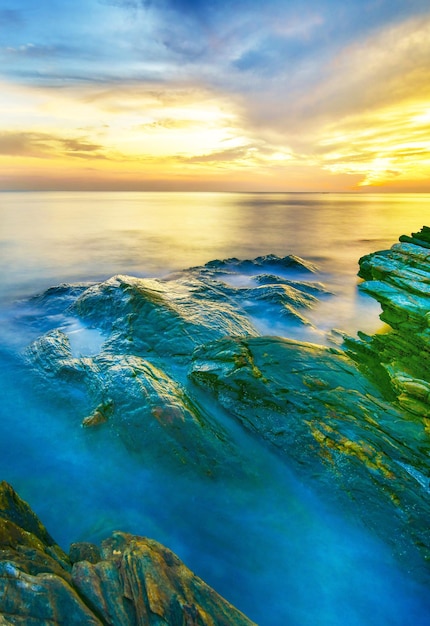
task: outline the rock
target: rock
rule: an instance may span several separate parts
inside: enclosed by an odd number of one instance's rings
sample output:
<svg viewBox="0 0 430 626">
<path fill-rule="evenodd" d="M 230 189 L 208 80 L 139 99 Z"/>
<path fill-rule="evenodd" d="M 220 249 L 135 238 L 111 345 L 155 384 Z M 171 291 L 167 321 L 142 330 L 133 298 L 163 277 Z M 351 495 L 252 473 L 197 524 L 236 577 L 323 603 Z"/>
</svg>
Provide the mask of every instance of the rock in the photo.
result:
<svg viewBox="0 0 430 626">
<path fill-rule="evenodd" d="M 49 547 L 54 545 L 54 541 L 44 526 L 30 508 L 27 503 L 22 500 L 16 493 L 10 485 L 4 481 L 0 483 L 0 509 L 2 522 L 9 522 L 29 533 Z"/>
<path fill-rule="evenodd" d="M 92 414 L 86 417 L 82 421 L 82 427 L 90 427 L 97 426 L 104 423 L 108 421 L 109 417 L 113 414 L 113 400 L 107 400 L 96 407 Z"/>
<path fill-rule="evenodd" d="M 245 310 L 250 314 L 254 314 L 256 308 L 260 307 L 267 313 L 273 317 L 277 316 L 295 319 L 300 324 L 311 324 L 297 309 L 310 308 L 314 307 L 318 299 L 306 290 L 302 290 L 287 284 L 274 283 L 276 284 L 268 284 L 253 288 L 241 290 L 241 296 L 246 298 L 246 302 L 243 305 Z"/>
<path fill-rule="evenodd" d="M 0 486 L 0 613 L 13 624 L 51 623 L 56 624 L 102 624 L 84 603 L 73 589 L 70 561 L 67 556 L 55 542 L 30 508 L 5 481 Z"/>
<path fill-rule="evenodd" d="M 32 343 L 27 352 L 28 356 L 31 360 L 35 367 L 43 371 L 45 377 L 56 378 L 58 375 L 67 374 L 76 370 L 75 365 L 78 361 L 73 358 L 69 339 L 67 334 L 56 328 Z"/>
<path fill-rule="evenodd" d="M 421 247 L 426 248 L 430 248 L 430 227 L 424 226 L 423 227 L 420 232 L 416 233 L 412 233 L 411 237 L 403 235 L 398 239 L 402 242 L 407 242 L 416 244 Z"/>
<path fill-rule="evenodd" d="M 256 334 L 255 330 L 245 314 L 231 304 L 222 292 L 218 293 L 216 303 L 210 289 L 197 279 L 179 280 L 167 282 L 123 276 L 116 276 L 105 282 L 91 287 L 78 297 L 71 309 L 84 321 L 93 324 L 111 335 L 111 342 L 116 352 L 121 345 L 121 351 L 138 355 L 152 355 L 178 357 L 189 354 L 196 346 L 226 334 Z"/>
<path fill-rule="evenodd" d="M 315 281 L 310 282 L 306 282 L 287 279 L 287 278 L 270 274 L 257 274 L 254 278 L 257 283 L 261 285 L 284 285 L 295 289 L 302 293 L 316 295 L 314 296 L 323 295 L 333 295 L 331 292 L 327 290 L 323 283 Z"/>
<path fill-rule="evenodd" d="M 1 592 L 0 609 L 9 621 L 7 623 L 28 625 L 37 624 L 61 624 L 97 626 L 105 623 L 97 618 L 79 597 L 75 590 L 60 576 L 49 573 L 38 573 L 35 577 L 26 573 L 9 561 L 0 561 L 0 588 Z"/>
<path fill-rule="evenodd" d="M 98 563 L 102 559 L 100 549 L 95 544 L 88 542 L 79 542 L 70 544 L 69 554 L 69 558 L 72 564 L 81 561 L 87 561 L 93 564 Z"/>
<path fill-rule="evenodd" d="M 382 305 L 381 318 L 389 327 L 382 333 L 371 336 L 360 333 L 357 341 L 347 337 L 345 344 L 348 353 L 356 362 L 361 371 L 371 378 L 385 396 L 402 415 L 402 425 L 409 426 L 409 436 L 401 435 L 405 446 L 411 450 L 408 458 L 404 455 L 405 466 L 425 492 L 429 491 L 430 465 L 429 461 L 430 447 L 430 241 L 430 228 L 425 226 L 420 231 L 409 236 L 400 236 L 400 243 L 394 245 L 388 250 L 373 253 L 360 259 L 360 276 L 365 280 L 359 288 L 371 295 Z M 419 501 L 412 516 L 426 509 Z"/>
<path fill-rule="evenodd" d="M 240 260 L 236 258 L 231 258 L 223 260 L 216 260 L 208 262 L 203 269 L 232 272 L 242 272 L 246 271 L 254 273 L 258 272 L 259 268 L 269 268 L 279 270 L 291 270 L 303 273 L 315 273 L 319 270 L 315 265 L 294 255 L 290 255 L 282 257 L 272 254 L 260 256 L 252 260 Z"/>
<path fill-rule="evenodd" d="M 39 332 L 46 332 L 62 316 L 78 297 L 94 283 L 86 282 L 72 284 L 64 283 L 49 288 L 43 292 L 29 298 L 30 311 L 24 314 L 24 319 L 30 322 L 32 326 L 39 329 Z"/>
<path fill-rule="evenodd" d="M 391 405 L 372 381 L 359 372 L 353 360 L 340 350 L 274 337 L 227 338 L 202 346 L 194 352 L 190 375 L 192 382 L 212 392 L 218 402 L 245 427 L 277 449 L 305 480 L 318 480 L 323 493 L 333 496 L 340 488 L 354 500 L 355 506 L 367 523 L 378 533 L 382 533 L 398 553 L 411 547 L 410 538 L 422 548 L 425 555 L 430 557 L 430 534 L 427 523 L 430 513 L 427 482 L 416 486 L 414 476 L 403 466 L 406 462 L 421 472 L 428 473 L 428 463 L 422 449 L 428 448 L 428 435 L 422 426 L 404 420 L 402 410 Z M 421 385 L 418 392 L 425 393 Z"/>
<path fill-rule="evenodd" d="M 249 625 L 253 623 L 231 606 L 186 567 L 174 553 L 155 541 L 115 531 L 110 539 L 103 542 L 102 551 L 105 559 L 95 565 L 85 562 L 74 564 L 72 573 L 74 582 L 81 594 L 90 599 L 100 615 L 110 623 L 126 625 L 131 624 L 187 624 L 199 626 L 215 624 L 221 626 Z M 103 594 L 102 589 L 109 589 L 109 594 Z"/>
<path fill-rule="evenodd" d="M 81 410 L 86 416 L 80 420 L 84 427 L 93 427 L 106 422 L 118 434 L 129 450 L 140 456 L 143 462 L 150 464 L 152 457 L 163 457 L 166 465 L 193 466 L 198 473 L 209 476 L 218 476 L 233 471 L 242 472 L 238 456 L 221 426 L 213 422 L 205 409 L 192 399 L 185 388 L 153 363 L 133 355 L 108 352 L 92 357 L 65 359 L 68 339 L 64 334 L 55 331 L 37 340 L 28 352 L 43 373 L 45 364 L 40 359 L 46 342 L 46 372 L 48 377 L 55 375 L 55 388 L 58 394 L 75 402 L 76 411 Z M 59 346 L 57 360 L 52 351 L 53 337 Z M 83 406 L 79 410 L 78 396 L 84 398 Z M 51 393 L 54 386 L 54 380 L 51 384 Z"/>
<path fill-rule="evenodd" d="M 252 622 L 220 596 L 187 568 L 174 553 L 153 540 L 118 532 L 103 542 L 101 551 L 91 544 L 71 544 L 72 569 L 69 559 L 54 542 L 28 505 L 4 481 L 0 485 L 0 623 L 30 625 L 34 624 L 106 626 L 153 626 L 183 624 L 203 626 L 252 626 Z"/>
<path fill-rule="evenodd" d="M 26 350 L 26 358 L 41 376 L 41 382 L 51 396 L 64 397 L 73 406 L 82 426 L 92 427 L 104 424 L 118 434 L 127 446 L 145 462 L 165 451 L 171 463 L 194 466 L 202 475 L 217 476 L 234 472 L 243 473 L 245 464 L 228 439 L 223 428 L 193 396 L 187 381 L 187 368 L 194 348 L 225 336 L 254 336 L 258 334 L 250 318 L 266 314 L 289 318 L 301 325 L 309 325 L 301 310 L 315 306 L 318 287 L 282 276 L 268 284 L 235 287 L 220 280 L 227 272 L 247 270 L 258 277 L 264 269 L 310 273 L 314 268 L 296 257 L 281 258 L 271 255 L 244 262 L 229 260 L 190 270 L 164 280 L 154 280 L 117 276 L 84 289 L 82 285 L 68 289 L 64 286 L 49 290 L 45 298 L 51 310 L 56 295 L 67 303 L 68 314 L 78 316 L 81 323 L 90 324 L 104 334 L 105 338 L 98 354 L 79 356 L 73 353 L 66 326 L 52 330 L 35 340 Z"/>
<path fill-rule="evenodd" d="M 185 466 L 207 478 L 245 476 L 247 461 L 218 419 L 219 408 L 280 454 L 306 481 L 316 482 L 323 497 L 340 499 L 354 510 L 406 560 L 419 559 L 415 545 L 430 560 L 429 499 L 430 408 L 430 314 L 429 229 L 425 229 L 408 240 L 360 259 L 361 288 L 379 300 L 383 310 L 381 317 L 392 329 L 371 337 L 359 332 L 358 339 L 336 336 L 337 349 L 277 337 L 259 336 L 257 329 L 287 316 L 296 327 L 309 325 L 305 312 L 316 303 L 316 297 L 328 295 L 320 284 L 301 279 L 314 277 L 315 267 L 295 257 L 262 256 L 252 261 L 223 260 L 157 280 L 119 276 L 77 291 L 71 304 L 71 291 L 60 290 L 67 295 L 68 313 L 102 332 L 106 338 L 98 354 L 75 356 L 64 328 L 54 329 L 32 343 L 26 353 L 28 361 L 41 376 L 49 394 L 70 395 L 78 423 L 99 424 L 108 416 L 104 429 L 111 429 L 146 464 L 161 456 L 172 471 Z M 95 564 L 84 573 L 98 583 L 111 575 L 112 565 Z"/>
<path fill-rule="evenodd" d="M 370 337 L 360 333 L 358 341 L 347 341 L 348 348 L 360 367 L 366 367 L 371 362 L 370 370 L 385 372 L 382 378 L 385 386 L 402 408 L 416 416 L 421 416 L 424 421 L 430 416 L 429 402 L 430 364 L 430 273 L 429 228 L 424 226 L 420 233 L 415 233 L 410 237 L 400 236 L 401 243 L 396 244 L 389 250 L 374 253 L 360 259 L 360 268 L 359 275 L 366 280 L 360 285 L 360 289 L 372 295 L 382 306 L 381 318 L 392 328 L 387 332 Z"/>
</svg>

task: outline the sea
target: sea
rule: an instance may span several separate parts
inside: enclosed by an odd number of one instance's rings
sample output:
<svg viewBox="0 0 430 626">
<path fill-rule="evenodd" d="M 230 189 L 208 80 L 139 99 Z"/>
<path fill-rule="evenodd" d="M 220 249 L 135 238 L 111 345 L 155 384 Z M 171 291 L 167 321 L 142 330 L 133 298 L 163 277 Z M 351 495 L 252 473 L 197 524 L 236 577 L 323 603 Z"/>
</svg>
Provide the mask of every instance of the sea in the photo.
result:
<svg viewBox="0 0 430 626">
<path fill-rule="evenodd" d="M 368 529 L 350 507 L 347 511 L 319 490 L 318 484 L 303 483 L 287 463 L 249 433 L 234 431 L 256 480 L 234 478 L 207 483 L 186 470 L 172 473 L 159 457 L 143 464 L 106 430 L 88 433 L 73 416 L 73 407 L 47 401 L 35 393 L 18 357 L 40 331 L 24 305 L 35 295 L 56 284 L 101 281 L 117 274 L 161 278 L 172 272 L 227 258 L 252 259 L 263 254 L 297 255 L 319 267 L 316 277 L 333 294 L 316 305 L 309 315 L 317 331 L 314 341 L 324 343 L 331 328 L 355 335 L 359 329 L 372 333 L 382 328 L 379 304 L 358 290 L 358 259 L 365 254 L 391 247 L 401 235 L 417 231 L 425 224 L 430 225 L 430 194 L 107 192 L 4 192 L 0 196 L 0 480 L 7 480 L 37 513 L 56 541 L 67 551 L 73 541 L 99 542 L 116 529 L 156 539 L 172 549 L 193 571 L 261 626 L 430 626 L 430 589 L 418 571 L 396 560 L 387 543 Z M 270 325 L 263 331 L 302 339 L 296 327 Z M 82 350 L 92 334 L 83 332 L 80 341 Z M 52 319 L 53 328 L 62 320 Z"/>
</svg>

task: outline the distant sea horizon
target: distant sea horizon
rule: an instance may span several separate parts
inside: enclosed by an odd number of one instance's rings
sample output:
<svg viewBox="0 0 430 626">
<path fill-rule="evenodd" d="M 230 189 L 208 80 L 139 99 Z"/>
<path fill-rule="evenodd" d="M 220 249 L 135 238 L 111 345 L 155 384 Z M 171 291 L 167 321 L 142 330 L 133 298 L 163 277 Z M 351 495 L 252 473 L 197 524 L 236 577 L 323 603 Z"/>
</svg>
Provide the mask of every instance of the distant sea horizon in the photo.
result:
<svg viewBox="0 0 430 626">
<path fill-rule="evenodd" d="M 90 193 L 207 193 L 246 194 L 250 193 L 257 194 L 329 194 L 338 195 L 342 194 L 357 195 L 409 195 L 413 194 L 424 195 L 430 195 L 430 191 L 414 190 L 403 191 L 401 190 L 388 190 L 384 188 L 372 187 L 359 190 L 279 190 L 273 189 L 269 190 L 237 189 L 196 188 L 190 189 L 153 187 L 155 188 L 111 188 L 107 187 L 95 188 L 90 187 L 86 188 L 66 187 L 64 188 L 36 188 L 24 189 L 18 188 L 0 189 L 0 193 L 59 193 L 63 192 Z"/>
<path fill-rule="evenodd" d="M 164 190 L 160 191 L 36 190 L 3 191 L 0 195 L 0 260 L 10 273 L 6 284 L 28 282 L 41 280 L 46 285 L 47 281 L 78 280 L 81 275 L 99 278 L 121 272 L 145 274 L 176 270 L 224 256 L 250 257 L 267 253 L 285 254 L 292 253 L 331 265 L 335 259 L 355 274 L 360 255 L 394 244 L 400 235 L 418 229 L 430 220 L 430 193 L 386 193 L 314 191 L 275 192 L 183 191 Z M 77 263 L 80 256 L 75 254 L 79 246 L 87 246 L 86 265 Z M 167 239 L 174 248 L 176 259 L 162 250 Z M 310 236 L 314 243 L 308 250 Z"/>
</svg>

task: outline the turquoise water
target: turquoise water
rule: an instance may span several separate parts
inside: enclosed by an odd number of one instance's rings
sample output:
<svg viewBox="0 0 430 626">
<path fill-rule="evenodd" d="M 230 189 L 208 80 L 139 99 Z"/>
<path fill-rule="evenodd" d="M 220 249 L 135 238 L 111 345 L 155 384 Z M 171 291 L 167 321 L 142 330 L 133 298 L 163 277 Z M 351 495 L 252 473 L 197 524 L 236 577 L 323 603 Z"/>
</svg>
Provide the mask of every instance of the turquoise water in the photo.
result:
<svg viewBox="0 0 430 626">
<path fill-rule="evenodd" d="M 35 320 L 21 303 L 24 299 L 60 282 L 99 280 L 119 272 L 149 277 L 227 257 L 251 258 L 266 253 L 295 254 L 317 263 L 321 269 L 319 277 L 334 293 L 312 312 L 313 322 L 321 331 L 334 327 L 353 333 L 358 329 L 373 331 L 380 327 L 377 305 L 356 291 L 357 259 L 363 254 L 391 246 L 400 234 L 418 230 L 430 218 L 430 195 L 366 196 L 343 194 L 28 193 L 0 194 L 1 323 L 0 382 L 0 478 L 8 480 L 36 511 L 57 541 L 66 549 L 73 540 L 101 541 L 114 528 L 152 537 L 168 545 L 200 576 L 262 626 L 341 626 L 430 625 L 430 603 L 428 587 L 415 564 L 408 571 L 397 563 L 386 545 L 367 530 L 350 509 L 342 508 L 313 484 L 304 484 L 281 460 L 220 413 L 219 418 L 242 454 L 244 474 L 213 482 L 199 478 L 188 468 L 171 473 L 162 455 L 149 451 L 145 461 L 132 456 L 108 430 L 84 431 L 75 418 L 72 405 L 39 394 L 31 375 L 23 370 L 15 355 L 43 330 L 60 325 L 61 317 Z M 278 330 L 288 335 L 288 326 Z"/>
</svg>

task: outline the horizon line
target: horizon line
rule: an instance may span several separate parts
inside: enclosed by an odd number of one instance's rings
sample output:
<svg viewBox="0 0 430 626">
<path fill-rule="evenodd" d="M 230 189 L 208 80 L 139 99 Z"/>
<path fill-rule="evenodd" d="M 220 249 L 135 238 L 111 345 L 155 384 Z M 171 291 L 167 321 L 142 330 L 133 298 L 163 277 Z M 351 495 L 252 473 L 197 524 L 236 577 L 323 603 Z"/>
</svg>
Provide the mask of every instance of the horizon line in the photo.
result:
<svg viewBox="0 0 430 626">
<path fill-rule="evenodd" d="M 20 189 L 12 188 L 10 189 L 0 189 L 0 193 L 60 193 L 64 192 L 87 193 L 215 193 L 224 194 L 232 193 L 243 194 L 249 193 L 258 194 L 322 194 L 326 195 L 335 194 L 359 195 L 380 194 L 403 195 L 415 194 L 424 195 L 430 195 L 430 191 L 418 191 L 388 190 L 377 188 L 362 190 L 292 190 L 245 190 L 227 189 L 223 190 L 215 189 L 137 189 L 88 188 L 74 188 Z"/>
</svg>

